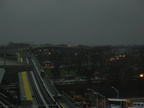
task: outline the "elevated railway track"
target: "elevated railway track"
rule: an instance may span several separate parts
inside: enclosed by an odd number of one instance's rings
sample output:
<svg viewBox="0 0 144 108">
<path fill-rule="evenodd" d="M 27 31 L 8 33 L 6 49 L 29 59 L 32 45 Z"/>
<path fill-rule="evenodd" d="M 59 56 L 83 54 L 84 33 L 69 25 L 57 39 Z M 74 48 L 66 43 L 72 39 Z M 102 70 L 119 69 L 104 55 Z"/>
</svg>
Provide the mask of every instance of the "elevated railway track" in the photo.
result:
<svg viewBox="0 0 144 108">
<path fill-rule="evenodd" d="M 23 48 L 23 49 L 12 50 L 11 48 L 9 51 L 4 51 L 6 52 L 4 53 L 8 52 L 9 56 L 9 59 L 16 61 L 21 64 L 25 64 L 31 66 L 31 70 L 26 70 L 19 73 L 20 84 L 21 94 L 21 103 L 20 107 L 23 108 L 27 108 L 27 107 L 31 108 L 35 107 L 33 108 L 76 108 L 75 102 L 69 101 L 69 100 L 66 95 L 61 94 L 55 87 L 51 81 L 45 73 L 43 69 L 39 63 L 36 57 L 28 50 Z M 2 106 L 11 106 L 11 103 L 8 103 L 5 99 L 3 103 L 2 101 L 0 104 Z M 10 57 L 10 53 L 11 51 L 15 51 L 11 53 L 15 56 L 11 56 L 13 57 L 17 57 L 18 58 L 11 59 Z M 0 55 L 3 55 L 0 57 L 5 57 L 5 55 L 6 54 L 2 54 L 2 52 L 0 49 Z M 4 99 L 3 95 L 0 95 L 0 99 Z M 4 59 L 5 60 L 7 58 L 4 58 Z M 83 107 L 78 107 L 81 108 Z"/>
<path fill-rule="evenodd" d="M 45 84 L 44 86 L 43 81 L 40 75 L 39 76 L 39 72 L 36 68 L 33 61 L 31 59 L 33 58 L 26 59 L 27 63 L 32 64 L 33 64 L 34 68 L 33 67 L 33 71 L 27 72 L 27 73 L 31 87 L 33 95 L 33 100 L 35 104 L 35 106 L 49 108 L 59 108 L 55 103 L 55 101 L 51 95 L 49 93 L 45 87 Z"/>
</svg>

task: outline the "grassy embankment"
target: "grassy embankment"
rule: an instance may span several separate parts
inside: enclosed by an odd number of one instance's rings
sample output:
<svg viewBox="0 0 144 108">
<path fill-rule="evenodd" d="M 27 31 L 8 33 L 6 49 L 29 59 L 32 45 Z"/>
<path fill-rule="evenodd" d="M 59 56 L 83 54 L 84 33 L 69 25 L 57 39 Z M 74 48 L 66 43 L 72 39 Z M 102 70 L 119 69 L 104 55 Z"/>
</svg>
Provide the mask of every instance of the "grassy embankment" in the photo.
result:
<svg viewBox="0 0 144 108">
<path fill-rule="evenodd" d="M 74 69 L 72 69 L 68 71 L 65 69 L 60 69 L 60 77 L 65 77 L 63 76 L 69 75 L 76 76 L 77 75 Z M 50 77 L 48 78 L 53 78 L 52 69 L 45 69 L 45 73 Z"/>
</svg>

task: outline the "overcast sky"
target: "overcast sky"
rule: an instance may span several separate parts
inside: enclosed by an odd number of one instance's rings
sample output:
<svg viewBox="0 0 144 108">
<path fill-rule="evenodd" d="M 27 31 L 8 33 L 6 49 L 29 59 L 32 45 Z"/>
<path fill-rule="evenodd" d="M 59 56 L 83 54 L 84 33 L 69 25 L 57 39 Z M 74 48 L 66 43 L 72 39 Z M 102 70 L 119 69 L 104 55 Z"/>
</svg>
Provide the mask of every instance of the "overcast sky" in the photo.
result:
<svg viewBox="0 0 144 108">
<path fill-rule="evenodd" d="M 144 0 L 0 0 L 0 44 L 6 44 L 9 42 L 32 42 L 36 44 L 42 44 L 46 43 L 57 44 L 63 44 L 61 43 L 68 44 L 66 43 L 89 45 L 129 45 L 144 44 Z"/>
</svg>

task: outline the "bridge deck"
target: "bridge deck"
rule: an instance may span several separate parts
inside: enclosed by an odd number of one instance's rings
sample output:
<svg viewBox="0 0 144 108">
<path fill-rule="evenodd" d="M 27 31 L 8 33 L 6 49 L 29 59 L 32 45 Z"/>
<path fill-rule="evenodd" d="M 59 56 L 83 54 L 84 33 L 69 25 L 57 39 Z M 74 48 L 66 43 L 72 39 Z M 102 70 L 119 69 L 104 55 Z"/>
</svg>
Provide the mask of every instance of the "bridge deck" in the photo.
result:
<svg viewBox="0 0 144 108">
<path fill-rule="evenodd" d="M 19 66 L 20 65 L 26 65 L 24 63 L 11 60 L 5 59 L 5 60 L 2 58 L 0 58 L 0 66 L 7 65 L 11 65 L 9 66 L 15 65 Z"/>
<path fill-rule="evenodd" d="M 32 68 L 32 65 L 26 64 L 24 63 L 11 60 L 7 60 L 7 58 L 4 62 L 4 59 L 0 58 L 0 67 L 4 68 L 7 72 L 7 70 L 12 70 L 10 71 L 14 70 L 21 71 L 25 71 L 32 70 L 33 66 Z"/>
</svg>

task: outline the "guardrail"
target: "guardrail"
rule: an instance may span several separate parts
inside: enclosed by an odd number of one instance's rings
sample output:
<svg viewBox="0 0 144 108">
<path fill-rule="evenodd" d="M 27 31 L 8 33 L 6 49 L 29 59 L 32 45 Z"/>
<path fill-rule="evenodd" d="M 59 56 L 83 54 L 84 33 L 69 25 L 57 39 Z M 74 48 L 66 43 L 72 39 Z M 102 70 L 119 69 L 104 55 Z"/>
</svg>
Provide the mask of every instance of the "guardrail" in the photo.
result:
<svg viewBox="0 0 144 108">
<path fill-rule="evenodd" d="M 22 55 L 24 51 L 25 52 L 30 52 L 30 49 L 32 48 L 28 47 L 0 47 L 0 57 L 3 61 L 5 63 L 3 63 L 5 67 L 7 60 L 17 61 L 15 62 L 20 62 L 19 59 Z M 21 56 L 20 54 L 21 52 Z"/>
<path fill-rule="evenodd" d="M 47 75 L 45 74 L 44 80 L 47 86 L 48 86 L 48 88 L 51 93 L 53 96 L 61 96 L 59 92 L 55 87 Z M 37 60 L 37 58 L 32 54 L 31 55 L 35 62 L 36 62 L 36 65 L 38 68 L 39 69 L 39 72 L 41 72 L 41 73 L 39 73 L 40 76 L 42 72 L 44 74 L 44 71 L 38 60 Z"/>
<path fill-rule="evenodd" d="M 65 100 L 66 101 L 70 104 L 68 105 L 71 105 L 72 108 L 84 108 L 82 106 L 75 101 L 68 95 L 63 91 L 62 90 L 62 95 Z"/>
</svg>

